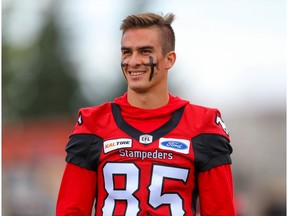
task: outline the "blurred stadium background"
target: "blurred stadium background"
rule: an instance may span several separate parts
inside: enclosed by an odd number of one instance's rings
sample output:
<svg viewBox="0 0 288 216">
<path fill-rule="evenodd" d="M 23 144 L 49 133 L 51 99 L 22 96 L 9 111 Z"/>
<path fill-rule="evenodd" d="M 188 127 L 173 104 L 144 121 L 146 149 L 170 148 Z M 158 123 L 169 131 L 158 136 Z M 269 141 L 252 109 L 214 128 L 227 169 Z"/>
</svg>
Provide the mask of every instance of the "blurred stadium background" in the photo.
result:
<svg viewBox="0 0 288 216">
<path fill-rule="evenodd" d="M 120 68 L 120 33 L 119 28 L 121 20 L 129 14 L 150 11 L 160 13 L 172 12 L 176 14 L 176 19 L 173 25 L 176 33 L 176 51 L 178 55 L 176 65 L 170 72 L 170 85 L 171 93 L 201 105 L 219 108 L 230 132 L 234 152 L 232 156 L 235 190 L 235 201 L 239 216 L 279 216 L 286 215 L 286 55 L 286 0 L 221 0 L 217 1 L 211 0 L 165 0 L 138 0 L 106 1 L 94 0 L 2 0 L 2 216 L 47 216 L 54 215 L 57 195 L 63 171 L 65 154 L 64 149 L 77 117 L 77 111 L 80 107 L 96 105 L 120 95 L 125 91 L 126 87 Z"/>
</svg>

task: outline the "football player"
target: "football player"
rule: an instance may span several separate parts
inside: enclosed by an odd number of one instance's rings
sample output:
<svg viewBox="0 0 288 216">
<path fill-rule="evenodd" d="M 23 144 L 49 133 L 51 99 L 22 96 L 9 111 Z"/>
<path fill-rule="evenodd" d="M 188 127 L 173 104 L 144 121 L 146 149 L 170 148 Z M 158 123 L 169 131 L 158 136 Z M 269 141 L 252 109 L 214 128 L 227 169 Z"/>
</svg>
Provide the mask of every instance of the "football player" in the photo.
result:
<svg viewBox="0 0 288 216">
<path fill-rule="evenodd" d="M 150 13 L 145 13 L 127 16 L 121 24 L 122 35 L 121 44 L 121 68 L 127 83 L 127 93 L 111 102 L 107 102 L 99 106 L 80 109 L 78 120 L 68 142 L 67 147 L 66 165 L 60 189 L 56 208 L 57 216 L 72 215 L 90 215 L 94 206 L 96 216 L 124 215 L 129 216 L 169 216 L 196 216 L 197 201 L 199 199 L 201 216 L 235 216 L 233 201 L 233 185 L 230 154 L 232 153 L 228 131 L 218 110 L 195 105 L 169 93 L 168 86 L 168 72 L 174 64 L 176 59 L 175 46 L 175 36 L 171 24 L 174 19 L 174 14 L 161 15 Z"/>
</svg>

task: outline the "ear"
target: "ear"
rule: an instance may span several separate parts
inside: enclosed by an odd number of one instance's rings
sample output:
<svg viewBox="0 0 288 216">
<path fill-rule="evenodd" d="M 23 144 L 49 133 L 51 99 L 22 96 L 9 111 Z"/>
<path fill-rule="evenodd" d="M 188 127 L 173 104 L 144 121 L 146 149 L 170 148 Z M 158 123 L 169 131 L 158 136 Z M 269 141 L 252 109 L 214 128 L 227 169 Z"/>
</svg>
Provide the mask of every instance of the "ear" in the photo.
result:
<svg viewBox="0 0 288 216">
<path fill-rule="evenodd" d="M 176 53 L 173 51 L 171 51 L 165 55 L 165 69 L 170 70 L 168 69 L 172 68 L 176 60 Z"/>
</svg>

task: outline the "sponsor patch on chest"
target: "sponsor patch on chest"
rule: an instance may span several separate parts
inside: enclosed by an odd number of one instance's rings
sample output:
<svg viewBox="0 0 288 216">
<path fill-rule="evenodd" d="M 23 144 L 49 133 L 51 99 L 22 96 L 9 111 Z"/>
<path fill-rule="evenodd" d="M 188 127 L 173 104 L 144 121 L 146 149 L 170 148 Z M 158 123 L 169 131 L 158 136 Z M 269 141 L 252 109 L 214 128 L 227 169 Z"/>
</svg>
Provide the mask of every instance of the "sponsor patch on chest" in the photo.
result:
<svg viewBox="0 0 288 216">
<path fill-rule="evenodd" d="M 183 139 L 169 138 L 160 138 L 159 143 L 159 148 L 162 149 L 169 150 L 185 154 L 187 154 L 189 153 L 190 145 L 190 141 L 188 140 Z"/>
<path fill-rule="evenodd" d="M 122 148 L 127 148 L 132 147 L 132 139 L 126 138 L 118 138 L 120 139 L 116 139 L 104 141 L 103 145 L 104 149 L 104 153 L 107 153 L 114 150 Z"/>
</svg>

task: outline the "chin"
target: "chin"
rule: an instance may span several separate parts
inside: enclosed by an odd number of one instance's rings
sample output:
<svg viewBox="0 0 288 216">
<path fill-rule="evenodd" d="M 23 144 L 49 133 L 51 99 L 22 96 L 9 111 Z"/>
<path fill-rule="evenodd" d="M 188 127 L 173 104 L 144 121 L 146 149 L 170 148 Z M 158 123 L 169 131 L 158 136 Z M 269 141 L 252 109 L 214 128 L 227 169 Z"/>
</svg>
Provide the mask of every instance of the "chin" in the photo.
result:
<svg viewBox="0 0 288 216">
<path fill-rule="evenodd" d="M 138 93 L 143 93 L 147 92 L 148 88 L 147 90 L 147 87 L 139 86 L 129 86 L 129 90 L 130 89 L 135 92 Z"/>
</svg>

